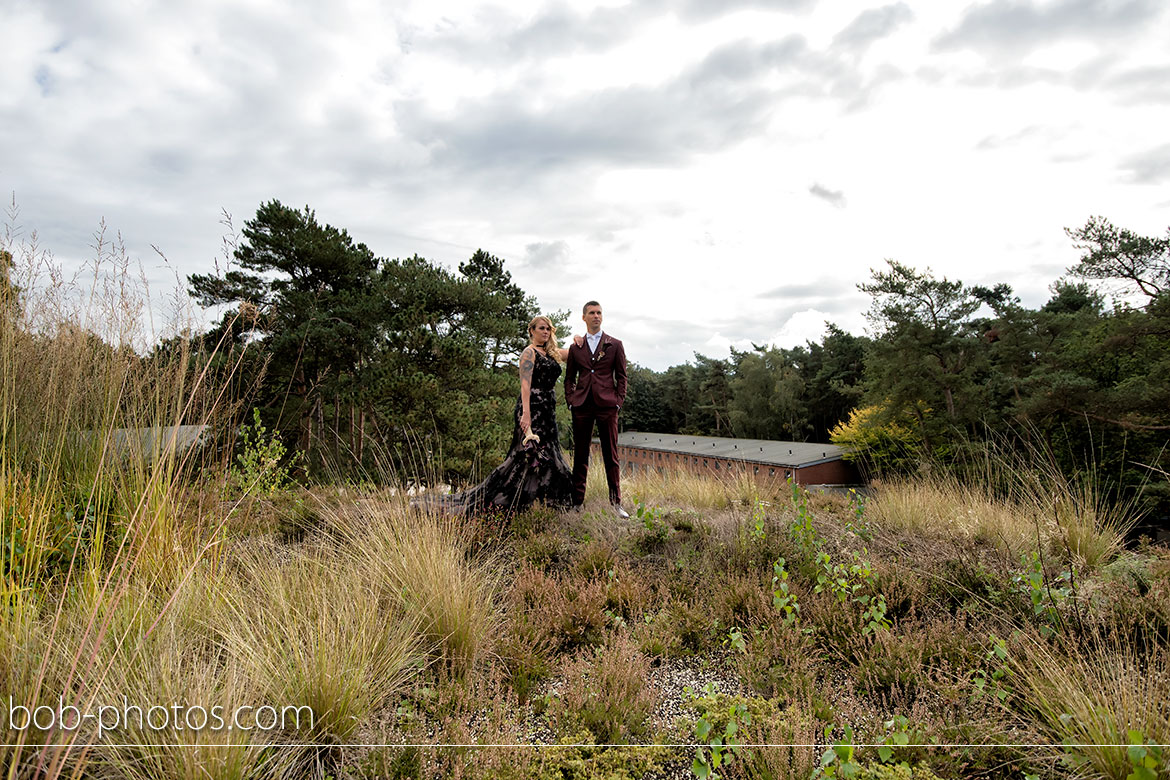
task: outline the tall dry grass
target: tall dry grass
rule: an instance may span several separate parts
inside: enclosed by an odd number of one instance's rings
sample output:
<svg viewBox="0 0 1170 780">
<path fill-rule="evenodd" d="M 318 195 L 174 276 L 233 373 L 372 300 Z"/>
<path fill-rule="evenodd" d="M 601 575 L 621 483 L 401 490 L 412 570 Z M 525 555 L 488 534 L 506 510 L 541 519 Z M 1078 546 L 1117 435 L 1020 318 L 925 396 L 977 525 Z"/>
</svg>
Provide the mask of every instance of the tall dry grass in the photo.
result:
<svg viewBox="0 0 1170 780">
<path fill-rule="evenodd" d="M 22 234 L 14 205 L 0 241 L 0 610 L 0 648 L 4 648 L 3 681 L 25 706 L 96 701 L 112 668 L 100 662 L 111 643 L 122 648 L 159 626 L 181 585 L 188 581 L 206 547 L 190 549 L 178 515 L 182 492 L 197 468 L 196 451 L 181 449 L 176 426 L 209 424 L 224 400 L 225 377 L 213 375 L 180 330 L 156 331 L 152 326 L 153 306 L 144 276 L 119 239 L 111 240 L 103 227 L 94 237 L 94 256 L 86 269 L 71 277 L 38 245 L 35 233 Z M 77 731 L 57 747 L 37 748 L 49 735 L 10 729 L 1 737 L 0 762 L 14 777 L 25 771 L 52 776 L 63 771 L 76 772 L 94 755 Z M 118 619 L 128 610 L 135 623 L 119 630 Z"/>
<path fill-rule="evenodd" d="M 935 537 L 948 537 L 992 544 L 1012 559 L 1039 548 L 1088 570 L 1110 562 L 1123 549 L 1127 533 L 1138 520 L 1134 501 L 1110 501 L 1100 483 L 1090 475 L 1071 480 L 1045 469 L 1019 467 L 1006 479 L 991 476 L 981 481 L 963 480 L 946 474 L 880 484 L 867 508 L 867 519 L 889 529 Z"/>
<path fill-rule="evenodd" d="M 414 510 L 402 498 L 386 497 L 322 506 L 318 508 L 329 528 L 343 541 L 344 566 L 364 577 L 372 594 L 379 599 L 388 600 L 419 620 L 419 629 L 441 662 L 458 676 L 468 673 L 489 656 L 501 621 L 497 604 L 502 568 L 499 561 L 487 555 L 468 556 L 470 538 L 468 526 L 449 517 Z"/>
<path fill-rule="evenodd" d="M 426 660 L 419 613 L 409 611 L 393 595 L 380 591 L 368 570 L 349 565 L 350 561 L 331 551 L 316 555 L 294 554 L 289 560 L 275 563 L 270 551 L 249 551 L 236 558 L 243 571 L 225 598 L 227 608 L 211 616 L 235 667 L 243 670 L 269 701 L 312 708 L 313 724 L 303 725 L 302 738 L 345 741 L 375 712 L 390 701 Z"/>
<path fill-rule="evenodd" d="M 702 474 L 683 469 L 656 470 L 641 470 L 634 473 L 624 473 L 622 477 L 623 498 L 632 505 L 636 499 L 649 504 L 674 504 L 699 509 L 723 509 L 739 504 L 753 505 L 757 500 L 772 500 L 787 488 L 780 482 L 772 489 L 762 486 L 746 471 L 737 469 L 724 471 L 717 474 Z M 598 462 L 590 471 L 587 489 L 589 495 L 607 496 L 604 470 Z"/>
<path fill-rule="evenodd" d="M 1035 638 L 1022 643 L 1023 652 L 1011 660 L 1019 693 L 1034 723 L 1048 739 L 1057 756 L 1071 756 L 1076 774 L 1120 780 L 1133 776 L 1134 766 L 1127 753 L 1130 730 L 1139 732 L 1147 744 L 1170 745 L 1170 654 L 1160 645 L 1151 652 L 1138 652 L 1137 645 L 1120 636 L 1110 636 L 1062 648 Z M 1162 773 L 1170 771 L 1170 764 L 1161 766 Z M 1042 755 L 1038 758 L 1051 759 L 1053 755 Z"/>
<path fill-rule="evenodd" d="M 1012 558 L 1027 550 L 1035 549 L 1038 536 L 1046 544 L 1054 537 L 1056 529 L 1053 516 L 1032 503 L 1014 501 L 1008 497 L 998 496 L 985 486 L 965 483 L 947 475 L 885 483 L 876 488 L 866 510 L 867 521 L 891 530 L 936 538 L 952 538 L 990 543 L 999 548 Z"/>
</svg>

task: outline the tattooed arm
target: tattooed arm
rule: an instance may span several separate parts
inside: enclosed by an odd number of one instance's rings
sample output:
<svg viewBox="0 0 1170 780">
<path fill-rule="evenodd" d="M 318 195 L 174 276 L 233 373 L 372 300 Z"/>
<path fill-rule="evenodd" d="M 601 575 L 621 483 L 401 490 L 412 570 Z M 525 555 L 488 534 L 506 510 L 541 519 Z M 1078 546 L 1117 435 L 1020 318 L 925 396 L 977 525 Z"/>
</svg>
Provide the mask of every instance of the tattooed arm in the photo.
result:
<svg viewBox="0 0 1170 780">
<path fill-rule="evenodd" d="M 523 352 L 520 359 L 521 407 L 520 427 L 524 431 L 528 431 L 531 426 L 530 399 L 535 358 L 535 349 L 530 345 Z"/>
</svg>

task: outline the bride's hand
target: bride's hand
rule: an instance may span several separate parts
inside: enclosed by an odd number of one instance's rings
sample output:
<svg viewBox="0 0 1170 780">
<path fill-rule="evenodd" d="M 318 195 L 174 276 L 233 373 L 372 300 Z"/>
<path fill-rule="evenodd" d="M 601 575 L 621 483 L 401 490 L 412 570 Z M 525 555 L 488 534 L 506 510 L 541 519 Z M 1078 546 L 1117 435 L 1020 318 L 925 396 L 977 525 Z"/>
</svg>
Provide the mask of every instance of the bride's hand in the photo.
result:
<svg viewBox="0 0 1170 780">
<path fill-rule="evenodd" d="M 573 340 L 576 347 L 581 347 L 585 340 L 582 336 L 578 335 L 574 335 Z"/>
<path fill-rule="evenodd" d="M 521 414 L 520 419 L 520 426 L 522 431 L 526 432 L 531 429 L 531 419 L 530 414 L 525 412 Z"/>
</svg>

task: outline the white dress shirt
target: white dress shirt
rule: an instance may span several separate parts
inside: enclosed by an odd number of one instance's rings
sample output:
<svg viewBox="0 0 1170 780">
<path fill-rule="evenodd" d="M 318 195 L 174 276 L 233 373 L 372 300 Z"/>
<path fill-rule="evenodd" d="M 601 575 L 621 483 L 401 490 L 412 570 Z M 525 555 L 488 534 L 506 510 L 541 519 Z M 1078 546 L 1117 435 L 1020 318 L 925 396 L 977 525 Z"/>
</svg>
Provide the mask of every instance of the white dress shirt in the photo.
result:
<svg viewBox="0 0 1170 780">
<path fill-rule="evenodd" d="M 591 352 L 591 354 L 596 354 L 597 349 L 601 339 L 603 332 L 600 331 L 596 334 L 592 334 L 587 332 L 585 337 Z"/>
</svg>

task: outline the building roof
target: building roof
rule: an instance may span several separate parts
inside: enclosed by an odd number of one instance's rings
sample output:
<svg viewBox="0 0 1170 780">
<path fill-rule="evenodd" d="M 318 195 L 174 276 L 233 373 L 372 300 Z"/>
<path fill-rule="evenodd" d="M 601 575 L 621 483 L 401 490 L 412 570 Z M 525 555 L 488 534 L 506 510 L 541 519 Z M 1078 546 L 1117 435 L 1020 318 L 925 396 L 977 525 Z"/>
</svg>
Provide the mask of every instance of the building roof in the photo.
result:
<svg viewBox="0 0 1170 780">
<path fill-rule="evenodd" d="M 152 461 L 164 451 L 170 451 L 173 442 L 174 452 L 181 453 L 204 442 L 205 436 L 210 429 L 208 425 L 181 425 L 172 426 L 137 428 L 118 428 L 108 432 L 111 446 L 114 451 L 125 455 L 133 453 Z M 81 438 L 88 442 L 100 441 L 99 434 L 104 439 L 107 432 L 95 432 L 91 430 L 79 431 Z"/>
<path fill-rule="evenodd" d="M 732 438 L 658 433 L 624 432 L 618 435 L 618 445 L 696 456 L 717 457 L 792 468 L 801 468 L 842 459 L 844 452 L 842 448 L 831 444 Z"/>
</svg>

